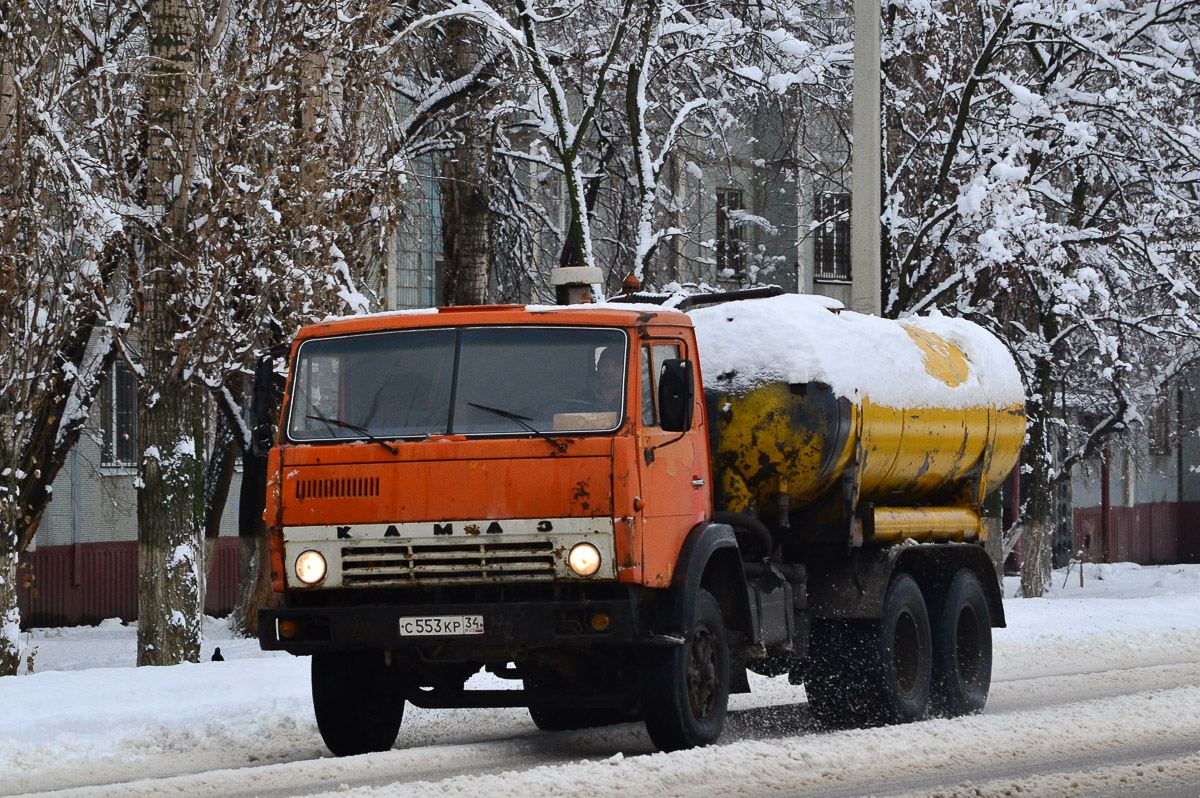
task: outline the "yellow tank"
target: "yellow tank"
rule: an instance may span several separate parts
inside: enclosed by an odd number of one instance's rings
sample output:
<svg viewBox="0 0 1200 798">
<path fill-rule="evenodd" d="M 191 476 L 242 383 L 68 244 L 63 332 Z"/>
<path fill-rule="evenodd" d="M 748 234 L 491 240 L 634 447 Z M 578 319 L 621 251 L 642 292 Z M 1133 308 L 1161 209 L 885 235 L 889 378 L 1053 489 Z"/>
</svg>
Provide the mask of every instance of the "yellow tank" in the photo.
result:
<svg viewBox="0 0 1200 798">
<path fill-rule="evenodd" d="M 794 534 L 825 540 L 834 531 L 888 544 L 907 538 L 922 540 L 970 539 L 982 536 L 978 509 L 985 496 L 1000 485 L 1017 461 L 1026 426 L 1017 368 L 1000 343 L 982 329 L 959 320 L 895 322 L 813 305 L 810 297 L 740 302 L 692 313 L 699 340 L 714 463 L 715 496 L 718 510 L 754 514 L 777 529 L 789 524 Z M 739 358 L 736 346 L 714 342 L 714 335 L 737 336 L 753 342 Z M 716 364 L 705 361 L 706 344 L 717 351 Z M 783 308 L 752 309 L 768 303 L 784 304 Z M 947 337 L 929 330 L 948 330 Z"/>
</svg>

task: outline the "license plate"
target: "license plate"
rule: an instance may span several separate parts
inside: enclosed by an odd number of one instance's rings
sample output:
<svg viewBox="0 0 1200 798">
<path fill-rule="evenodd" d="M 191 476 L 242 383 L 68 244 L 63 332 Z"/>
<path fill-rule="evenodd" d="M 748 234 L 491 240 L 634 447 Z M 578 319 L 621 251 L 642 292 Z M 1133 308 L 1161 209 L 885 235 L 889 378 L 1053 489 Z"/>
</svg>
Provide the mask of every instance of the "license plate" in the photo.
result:
<svg viewBox="0 0 1200 798">
<path fill-rule="evenodd" d="M 483 615 L 459 615 L 454 616 L 404 617 L 399 620 L 399 632 L 401 636 L 452 635 L 467 635 L 482 634 L 484 630 Z"/>
</svg>

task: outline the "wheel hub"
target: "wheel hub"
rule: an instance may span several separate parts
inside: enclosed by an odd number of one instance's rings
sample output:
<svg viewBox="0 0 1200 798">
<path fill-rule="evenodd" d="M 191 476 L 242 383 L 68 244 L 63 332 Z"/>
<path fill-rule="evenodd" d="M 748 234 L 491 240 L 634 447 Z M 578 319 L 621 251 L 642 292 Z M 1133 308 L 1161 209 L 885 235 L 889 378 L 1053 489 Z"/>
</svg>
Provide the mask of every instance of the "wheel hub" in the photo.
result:
<svg viewBox="0 0 1200 798">
<path fill-rule="evenodd" d="M 696 631 L 689 648 L 687 667 L 687 682 L 689 699 L 694 716 L 698 719 L 708 718 L 714 710 L 718 693 L 717 647 L 712 632 L 705 627 L 700 627 Z"/>
</svg>

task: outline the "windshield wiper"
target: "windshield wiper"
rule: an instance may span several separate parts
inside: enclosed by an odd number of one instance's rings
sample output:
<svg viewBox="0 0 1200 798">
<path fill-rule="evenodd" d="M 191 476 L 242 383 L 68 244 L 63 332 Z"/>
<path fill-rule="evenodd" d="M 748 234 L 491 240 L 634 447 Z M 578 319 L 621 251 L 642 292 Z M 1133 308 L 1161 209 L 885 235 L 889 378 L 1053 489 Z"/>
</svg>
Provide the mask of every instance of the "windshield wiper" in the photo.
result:
<svg viewBox="0 0 1200 798">
<path fill-rule="evenodd" d="M 542 438 L 558 448 L 559 452 L 566 452 L 567 448 L 566 444 L 556 440 L 526 422 L 532 420 L 528 417 L 520 415 L 508 410 L 484 405 L 471 402 L 466 402 L 467 405 L 484 410 L 514 421 L 532 433 Z"/>
<path fill-rule="evenodd" d="M 320 421 L 338 427 L 360 433 L 369 441 L 381 445 L 395 455 L 399 455 L 399 450 L 381 439 L 374 436 L 364 427 L 347 422 L 340 419 L 329 418 L 316 414 L 308 414 L 308 418 Z"/>
</svg>

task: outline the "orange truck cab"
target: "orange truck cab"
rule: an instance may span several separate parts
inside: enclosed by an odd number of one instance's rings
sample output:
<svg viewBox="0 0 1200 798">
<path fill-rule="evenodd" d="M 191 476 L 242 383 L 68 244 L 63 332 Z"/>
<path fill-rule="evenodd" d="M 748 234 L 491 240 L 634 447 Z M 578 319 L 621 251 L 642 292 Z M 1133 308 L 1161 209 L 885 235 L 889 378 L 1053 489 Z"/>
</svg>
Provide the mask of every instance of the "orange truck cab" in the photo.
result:
<svg viewBox="0 0 1200 798">
<path fill-rule="evenodd" d="M 388 749 L 395 742 L 406 702 L 430 707 L 526 706 L 539 728 L 556 730 L 643 719 L 655 744 L 667 751 L 715 742 L 721 732 L 729 693 L 749 690 L 746 669 L 808 681 L 831 714 L 871 700 L 884 720 L 911 720 L 932 710 L 938 679 L 968 680 L 990 662 L 990 626 L 1003 621 L 993 578 L 954 588 L 956 573 L 983 574 L 989 566 L 980 546 L 951 540 L 905 568 L 907 581 L 896 589 L 900 547 L 836 544 L 817 558 L 810 543 L 781 544 L 774 522 L 714 508 L 711 409 L 706 407 L 693 324 L 684 312 L 632 305 L 564 308 L 511 306 L 446 308 L 341 319 L 305 327 L 294 342 L 277 446 L 270 451 L 266 511 L 277 605 L 260 613 L 261 647 L 312 656 L 313 703 L 322 737 L 338 756 Z M 877 639 L 880 677 L 855 682 L 850 659 Z M 950 633 L 942 630 L 919 601 L 923 590 L 935 602 L 953 601 Z M 952 654 L 933 652 L 936 634 L 957 634 Z M 482 669 L 492 674 L 492 685 L 473 690 L 465 683 Z M 958 633 L 958 615 L 973 613 L 972 638 Z M 898 655 L 886 651 L 912 638 Z"/>
</svg>

